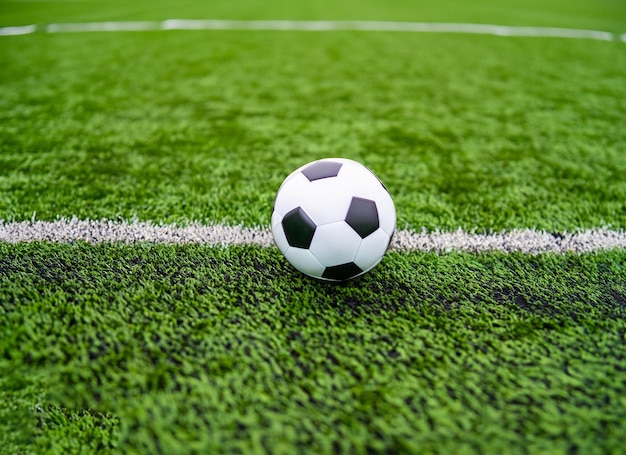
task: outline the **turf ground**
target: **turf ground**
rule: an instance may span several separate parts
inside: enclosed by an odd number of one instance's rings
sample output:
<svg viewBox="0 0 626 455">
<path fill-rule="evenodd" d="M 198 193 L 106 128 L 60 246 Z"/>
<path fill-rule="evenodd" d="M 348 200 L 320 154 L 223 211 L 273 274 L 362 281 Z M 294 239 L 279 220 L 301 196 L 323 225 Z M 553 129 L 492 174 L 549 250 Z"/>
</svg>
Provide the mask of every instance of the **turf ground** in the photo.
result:
<svg viewBox="0 0 626 455">
<path fill-rule="evenodd" d="M 45 34 L 45 24 L 67 22 L 161 20 L 176 18 L 424 21 L 577 28 L 626 33 L 626 6 L 620 1 L 444 2 L 252 2 L 132 2 L 0 2 L 0 27 L 41 24 L 34 34 L 0 37 L 0 215 L 4 223 L 67 218 L 240 225 L 267 229 L 275 190 L 290 170 L 317 158 L 340 155 L 363 162 L 380 176 L 395 199 L 399 229 L 483 232 L 533 228 L 559 234 L 593 228 L 626 229 L 626 43 L 620 41 L 430 33 L 204 30 Z M 413 250 L 390 252 L 379 267 L 358 281 L 332 286 L 305 279 L 288 266 L 274 247 L 75 242 L 0 242 L 0 447 L 4 453 L 337 453 L 619 453 L 626 445 L 626 251 L 622 248 L 583 254 L 436 253 Z"/>
</svg>

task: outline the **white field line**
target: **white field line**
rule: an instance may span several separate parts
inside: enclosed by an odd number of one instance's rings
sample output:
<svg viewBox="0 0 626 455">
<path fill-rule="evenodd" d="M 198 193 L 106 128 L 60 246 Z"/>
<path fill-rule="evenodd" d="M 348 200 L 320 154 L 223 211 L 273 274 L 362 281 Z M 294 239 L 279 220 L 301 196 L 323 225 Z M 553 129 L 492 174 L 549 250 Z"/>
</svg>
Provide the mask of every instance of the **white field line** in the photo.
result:
<svg viewBox="0 0 626 455">
<path fill-rule="evenodd" d="M 112 32 L 135 31 L 157 30 L 161 29 L 159 22 L 134 21 L 132 22 L 101 22 L 79 23 L 72 23 L 50 24 L 45 27 L 45 31 L 48 33 L 70 33 L 93 32 Z"/>
<path fill-rule="evenodd" d="M 123 31 L 168 30 L 249 30 L 330 31 L 350 30 L 355 31 L 375 31 L 421 33 L 446 33 L 483 34 L 501 36 L 546 37 L 589 39 L 606 41 L 625 40 L 625 36 L 603 31 L 552 27 L 510 26 L 486 24 L 456 23 L 376 21 L 303 21 L 281 20 L 199 20 L 169 19 L 162 21 L 109 22 L 57 23 L 41 26 L 31 25 L 0 28 L 0 36 L 7 35 L 29 34 L 41 31 L 48 33 L 116 32 Z"/>
<path fill-rule="evenodd" d="M 268 229 L 250 228 L 237 226 L 192 224 L 183 226 L 155 224 L 148 222 L 119 222 L 107 220 L 81 220 L 74 218 L 51 221 L 0 222 L 0 242 L 15 243 L 40 241 L 65 243 L 81 241 L 92 243 L 114 242 L 129 243 L 140 242 L 174 244 L 186 244 L 190 243 L 221 246 L 238 245 L 253 245 L 270 248 L 273 244 L 272 234 Z M 450 251 L 475 252 L 518 252 L 530 254 L 551 253 L 588 253 L 605 250 L 617 250 L 626 249 L 626 231 L 604 228 L 576 232 L 553 234 L 530 229 L 523 229 L 497 233 L 478 234 L 461 231 L 421 233 L 403 230 L 395 232 L 391 246 L 391 250 L 404 251 L 445 252 Z"/>
<path fill-rule="evenodd" d="M 0 28 L 0 36 L 9 36 L 22 35 L 34 33 L 38 30 L 36 25 L 26 25 L 24 26 L 18 26 L 4 27 Z"/>
</svg>

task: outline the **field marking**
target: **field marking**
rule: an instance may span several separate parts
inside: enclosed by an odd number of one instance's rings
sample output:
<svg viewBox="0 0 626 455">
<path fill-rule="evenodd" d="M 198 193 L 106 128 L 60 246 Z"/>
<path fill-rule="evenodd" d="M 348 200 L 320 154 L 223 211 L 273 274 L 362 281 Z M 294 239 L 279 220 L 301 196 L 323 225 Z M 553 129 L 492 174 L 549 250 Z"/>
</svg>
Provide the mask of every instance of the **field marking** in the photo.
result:
<svg viewBox="0 0 626 455">
<path fill-rule="evenodd" d="M 274 243 L 271 232 L 267 229 L 222 225 L 204 225 L 197 223 L 186 225 L 169 225 L 140 222 L 101 220 L 83 220 L 72 218 L 49 221 L 0 222 L 0 242 L 12 243 L 33 242 L 37 241 L 65 243 L 81 241 L 92 243 L 119 242 L 132 244 L 138 242 L 173 244 L 200 244 L 220 246 L 239 245 L 253 245 L 270 248 Z M 566 232 L 555 234 L 529 229 L 522 229 L 496 233 L 472 233 L 461 230 L 446 232 L 417 232 L 402 230 L 396 232 L 390 246 L 391 250 L 402 251 L 447 252 L 451 251 L 472 252 L 518 252 L 530 254 L 551 253 L 588 253 L 606 250 L 626 249 L 626 231 L 601 228 L 570 233 Z"/>
<path fill-rule="evenodd" d="M 161 30 L 160 22 L 134 21 L 130 21 L 128 22 L 102 22 L 80 23 L 72 23 L 48 24 L 45 28 L 46 33 L 71 33 L 94 32 L 112 32 L 135 31 Z"/>
<path fill-rule="evenodd" d="M 169 19 L 163 21 L 97 22 L 73 23 L 54 23 L 41 26 L 33 25 L 6 27 L 0 28 L 0 36 L 31 34 L 40 31 L 51 33 L 115 32 L 126 31 L 171 30 L 254 30 L 277 31 L 309 31 L 313 32 L 334 31 L 405 32 L 414 33 L 446 33 L 483 34 L 501 36 L 571 38 L 610 41 L 626 41 L 626 34 L 621 35 L 603 31 L 552 27 L 510 26 L 487 24 L 420 22 L 372 21 L 330 21 L 324 20 L 314 21 L 274 20 L 227 20 L 209 19 L 203 20 Z"/>
<path fill-rule="evenodd" d="M 24 26 L 18 26 L 6 27 L 0 28 L 0 36 L 9 36 L 22 35 L 34 33 L 38 30 L 36 25 L 26 25 Z"/>
</svg>

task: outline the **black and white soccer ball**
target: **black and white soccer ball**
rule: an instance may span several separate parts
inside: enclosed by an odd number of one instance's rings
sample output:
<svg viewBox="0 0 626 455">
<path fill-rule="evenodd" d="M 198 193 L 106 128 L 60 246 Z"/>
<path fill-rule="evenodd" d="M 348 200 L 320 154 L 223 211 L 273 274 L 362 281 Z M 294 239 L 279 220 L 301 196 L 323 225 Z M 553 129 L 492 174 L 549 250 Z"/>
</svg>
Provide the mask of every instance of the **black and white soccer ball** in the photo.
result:
<svg viewBox="0 0 626 455">
<path fill-rule="evenodd" d="M 275 200 L 271 223 L 275 243 L 288 261 L 298 270 L 314 278 L 331 281 L 342 281 L 354 278 L 367 272 L 379 264 L 390 244 L 396 226 L 396 211 L 391 196 L 380 180 L 365 166 L 349 159 L 327 158 L 307 164 L 296 170 L 286 178 L 279 189 Z"/>
</svg>

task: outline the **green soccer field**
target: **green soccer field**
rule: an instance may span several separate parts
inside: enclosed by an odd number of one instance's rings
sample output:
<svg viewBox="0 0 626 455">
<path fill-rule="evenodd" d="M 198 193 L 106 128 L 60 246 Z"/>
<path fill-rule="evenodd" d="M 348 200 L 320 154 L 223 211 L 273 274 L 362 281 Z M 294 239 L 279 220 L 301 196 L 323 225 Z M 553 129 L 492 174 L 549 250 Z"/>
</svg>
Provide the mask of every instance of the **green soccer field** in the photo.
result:
<svg viewBox="0 0 626 455">
<path fill-rule="evenodd" d="M 341 1 L 43 1 L 0 1 L 0 404 L 0 454 L 125 453 L 276 453 L 555 454 L 620 453 L 626 445 L 626 4 L 618 0 Z M 514 232 L 558 243 L 573 233 L 594 240 L 578 250 L 559 252 L 539 244 L 530 255 L 514 246 L 473 248 L 443 242 L 434 248 L 394 245 L 378 267 L 357 280 L 335 285 L 311 280 L 293 269 L 275 247 L 258 243 L 182 241 L 184 226 L 214 226 L 266 235 L 277 189 L 291 171 L 310 161 L 335 155 L 363 162 L 380 177 L 396 202 L 398 235 L 429 234 L 438 242 L 455 231 L 487 243 L 488 236 Z M 147 224 L 171 230 L 181 241 L 107 237 L 108 229 L 143 229 Z M 166 30 L 172 19 L 240 21 L 192 30 Z M 71 227 L 90 219 L 106 240 L 88 242 Z M 432 31 L 375 31 L 372 24 L 402 24 L 432 24 Z M 40 225 L 63 232 L 59 237 L 37 234 Z M 330 21 L 347 29 L 329 30 L 312 21 Z"/>
</svg>

